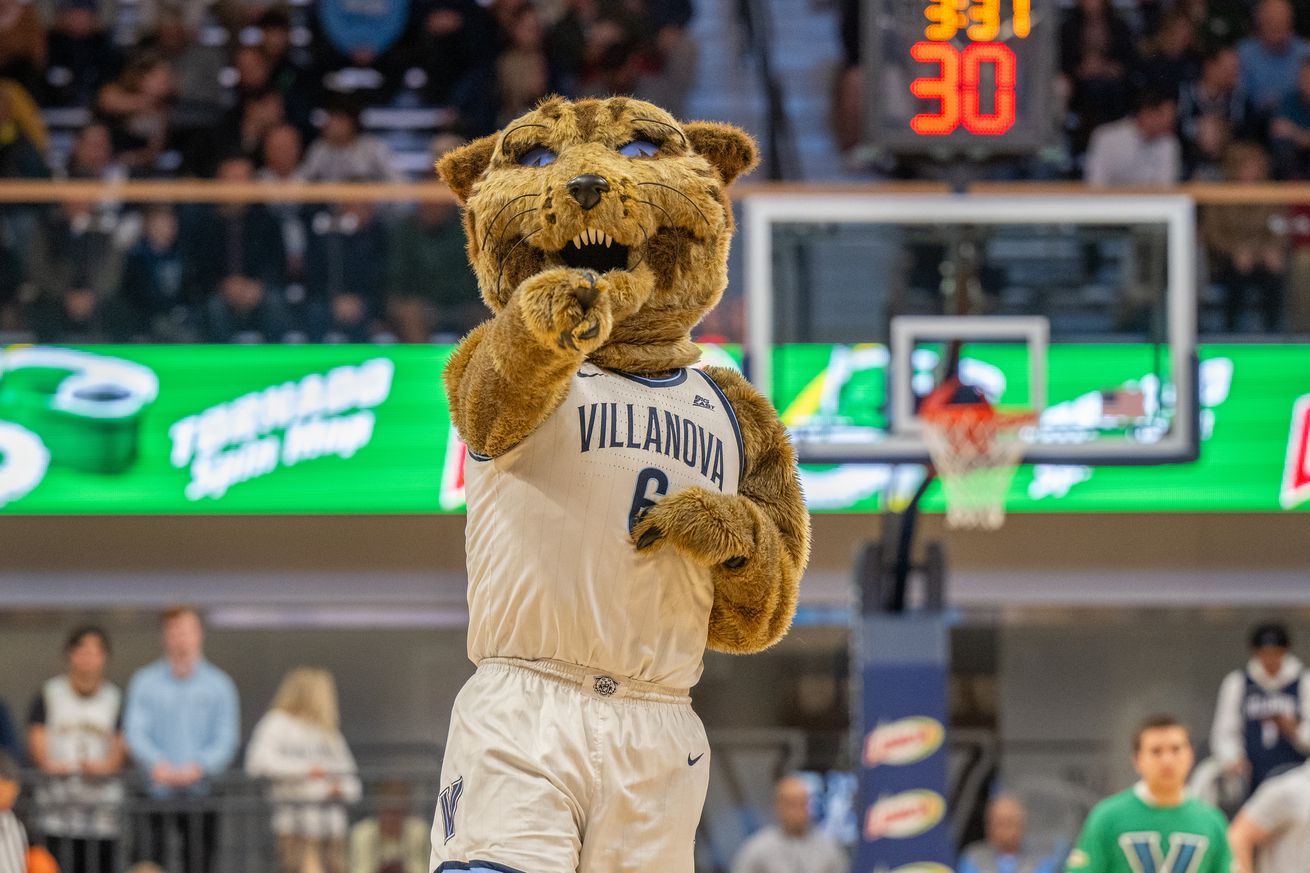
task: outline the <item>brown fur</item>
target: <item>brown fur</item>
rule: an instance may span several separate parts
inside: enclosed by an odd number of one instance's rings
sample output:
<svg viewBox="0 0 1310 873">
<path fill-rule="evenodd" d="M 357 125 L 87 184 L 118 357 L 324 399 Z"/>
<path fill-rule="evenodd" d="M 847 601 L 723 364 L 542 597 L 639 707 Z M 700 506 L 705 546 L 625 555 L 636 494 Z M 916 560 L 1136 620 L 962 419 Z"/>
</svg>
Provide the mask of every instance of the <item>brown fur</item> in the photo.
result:
<svg viewBox="0 0 1310 873">
<path fill-rule="evenodd" d="M 755 144 L 745 133 L 729 125 L 695 121 L 684 126 L 652 104 L 625 98 L 572 102 L 552 97 L 499 132 L 444 155 L 437 170 L 463 204 L 469 257 L 493 317 L 465 337 L 444 374 L 453 420 L 470 449 L 491 456 L 502 454 L 533 432 L 563 401 L 574 373 L 584 360 L 613 369 L 652 376 L 692 364 L 700 357 L 689 332 L 723 295 L 733 220 L 725 186 L 757 163 Z M 809 523 L 799 486 L 792 449 L 772 407 L 739 375 L 726 369 L 707 370 L 734 404 L 743 434 L 747 468 L 736 496 L 690 487 L 659 502 L 633 530 L 633 542 L 649 549 L 670 547 L 711 569 L 716 588 L 708 639 L 709 647 L 729 652 L 755 652 L 779 640 L 790 625 L 809 548 Z M 627 268 L 601 273 L 566 267 L 558 254 L 571 239 L 587 228 L 602 230 L 629 250 Z M 584 211 L 565 186 L 579 174 L 603 175 L 610 187 L 595 207 Z M 653 158 L 626 158 L 615 149 L 636 138 L 661 146 Z M 539 144 L 558 154 L 548 167 L 522 167 L 517 158 Z"/>
</svg>

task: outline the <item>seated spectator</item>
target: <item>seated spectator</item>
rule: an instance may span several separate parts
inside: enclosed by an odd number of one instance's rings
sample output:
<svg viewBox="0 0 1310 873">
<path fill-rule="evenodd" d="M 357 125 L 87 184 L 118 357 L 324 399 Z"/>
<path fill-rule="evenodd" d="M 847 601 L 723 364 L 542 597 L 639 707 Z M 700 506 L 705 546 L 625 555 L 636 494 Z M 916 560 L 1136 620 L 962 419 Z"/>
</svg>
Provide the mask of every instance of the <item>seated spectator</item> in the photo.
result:
<svg viewBox="0 0 1310 873">
<path fill-rule="evenodd" d="M 34 141 L 31 128 L 24 118 L 28 98 L 25 91 L 11 81 L 0 80 L 0 179 L 45 178 L 50 175 L 42 153 L 43 145 Z"/>
<path fill-rule="evenodd" d="M 290 18 L 284 9 L 274 8 L 264 12 L 256 22 L 259 35 L 259 46 L 270 68 L 269 85 L 283 95 L 286 118 L 299 129 L 305 130 L 309 128 L 310 115 L 319 97 L 318 89 L 310 80 L 308 68 L 311 59 L 306 51 L 293 48 Z"/>
<path fill-rule="evenodd" d="M 63 0 L 57 7 L 56 17 L 48 37 L 48 63 L 44 93 L 46 102 L 54 105 L 83 106 L 91 104 L 100 89 L 118 76 L 122 65 L 122 58 L 97 13 L 95 0 Z"/>
<path fill-rule="evenodd" d="M 122 155 L 125 164 L 134 169 L 144 169 L 152 167 L 164 150 L 169 136 L 172 107 L 176 91 L 172 68 L 169 62 L 158 54 L 145 54 L 131 60 L 118 79 L 102 88 L 97 99 L 96 109 L 109 125 L 114 137 L 115 151 Z"/>
<path fill-rule="evenodd" d="M 285 802 L 274 807 L 272 827 L 277 837 L 279 865 L 283 873 L 301 873 L 309 863 L 318 863 L 326 873 L 347 873 L 347 817 L 343 803 L 357 803 L 361 794 L 355 761 L 340 731 L 336 689 L 332 676 L 327 670 L 300 668 L 287 673 L 279 687 L 271 707 L 254 728 L 246 753 L 245 769 L 248 775 L 272 780 L 272 799 Z"/>
<path fill-rule="evenodd" d="M 1202 234 L 1211 262 L 1211 277 L 1224 291 L 1225 328 L 1231 332 L 1242 330 L 1245 314 L 1256 311 L 1264 331 L 1273 333 L 1281 322 L 1288 254 L 1286 207 L 1272 205 L 1209 205 L 1203 212 Z M 1252 143 L 1234 143 L 1225 157 L 1225 181 L 1243 184 L 1257 184 L 1269 180 L 1269 160 L 1263 149 Z"/>
<path fill-rule="evenodd" d="M 332 210 L 322 209 L 314 213 L 309 220 L 305 267 L 306 271 L 307 315 L 310 337 L 316 341 L 364 343 L 371 340 L 375 333 L 375 322 L 382 314 L 387 262 L 387 234 L 372 203 L 347 202 Z"/>
<path fill-rule="evenodd" d="M 257 174 L 259 180 L 269 182 L 296 182 L 302 155 L 300 132 L 290 124 L 282 124 L 272 129 L 265 137 L 261 147 L 262 165 Z M 303 203 L 269 203 L 269 209 L 281 227 L 287 267 L 288 296 L 290 300 L 292 284 L 303 283 L 305 253 L 307 243 Z"/>
<path fill-rule="evenodd" d="M 187 342 L 196 339 L 196 318 L 191 307 L 196 299 L 183 288 L 184 261 L 179 238 L 178 218 L 172 204 L 153 204 L 144 211 L 141 236 L 126 254 L 119 295 L 123 304 L 131 310 L 130 327 L 133 337 L 166 342 Z"/>
<path fill-rule="evenodd" d="M 544 47 L 543 27 L 536 9 L 529 3 L 524 3 L 517 9 L 508 25 L 507 44 L 496 59 L 499 97 L 498 123 L 503 125 L 529 110 L 550 92 L 550 71 Z"/>
<path fill-rule="evenodd" d="M 216 295 L 229 280 L 238 277 L 248 279 L 272 296 L 280 296 L 285 283 L 286 257 L 279 226 L 269 209 L 261 203 L 231 203 L 194 205 L 180 216 L 184 266 L 183 286 L 202 299 Z M 231 155 L 220 162 L 217 177 L 220 182 L 243 184 L 255 180 L 251 159 L 243 155 Z M 236 295 L 242 300 L 249 295 Z"/>
<path fill-rule="evenodd" d="M 118 217 L 111 212 L 99 212 L 93 202 L 67 201 L 47 214 L 34 239 L 29 279 L 37 293 L 30 305 L 29 322 L 41 342 L 88 343 L 105 342 L 119 337 L 123 328 L 123 311 L 116 299 L 122 264 L 116 238 L 119 228 Z"/>
<path fill-rule="evenodd" d="M 387 313 L 398 339 L 408 343 L 427 343 L 436 332 L 452 338 L 460 337 L 486 317 L 474 276 L 469 268 L 459 210 L 454 203 L 424 202 L 392 229 L 388 262 L 388 292 Z"/>
<path fill-rule="evenodd" d="M 1190 18 L 1184 13 L 1175 10 L 1165 17 L 1159 32 L 1151 42 L 1150 51 L 1140 62 L 1133 74 L 1134 84 L 1139 90 L 1148 88 L 1166 94 L 1178 95 L 1185 84 L 1195 80 L 1199 74 L 1201 59 L 1196 49 L 1196 33 Z"/>
<path fill-rule="evenodd" d="M 1185 82 L 1179 92 L 1179 128 L 1185 163 L 1190 178 L 1194 173 L 1203 126 L 1210 125 L 1209 136 L 1213 142 L 1214 121 L 1221 121 L 1232 138 L 1243 138 L 1253 133 L 1248 128 L 1248 104 L 1239 88 L 1240 64 L 1236 51 L 1229 46 L 1210 52 L 1201 63 L 1200 75 L 1196 80 Z"/>
<path fill-rule="evenodd" d="M 985 840 L 966 847 L 960 859 L 956 873 L 1058 873 L 1058 859 L 1043 855 L 1025 846 L 1026 810 L 1018 799 L 1009 795 L 1000 795 L 988 803 L 985 815 Z"/>
<path fill-rule="evenodd" d="M 174 606 L 162 615 L 163 657 L 135 672 L 129 684 L 124 714 L 124 734 L 127 746 L 153 797 L 163 799 L 207 794 L 210 788 L 209 779 L 226 771 L 237 749 L 240 726 L 238 697 L 232 678 L 203 658 L 203 627 L 195 609 Z M 151 813 L 149 831 L 154 843 L 137 849 L 167 869 L 195 873 L 207 873 L 213 862 L 217 825 L 216 812 L 170 811 Z M 170 855 L 179 850 L 188 863 L 179 866 Z"/>
<path fill-rule="evenodd" d="M 1072 134 L 1075 153 L 1080 153 L 1086 148 L 1088 139 L 1095 128 L 1122 117 L 1130 101 L 1129 72 L 1136 61 L 1131 30 L 1108 0 L 1078 0 L 1077 5 L 1067 13 L 1060 26 L 1060 68 L 1069 85 L 1069 110 L 1077 121 Z"/>
<path fill-rule="evenodd" d="M 28 842 L 26 830 L 13 811 L 21 791 L 21 775 L 15 759 L 0 750 L 0 871 L 7 873 L 26 873 L 28 866 Z"/>
<path fill-rule="evenodd" d="M 352 827 L 350 834 L 350 873 L 429 873 L 431 822 L 412 814 L 411 789 L 405 783 L 391 782 L 382 785 L 378 792 L 378 809 L 375 817 L 361 820 Z"/>
<path fill-rule="evenodd" d="M 214 176 L 219 158 L 224 156 L 243 155 L 256 162 L 259 158 L 264 138 L 274 128 L 284 123 L 285 118 L 283 94 L 275 89 L 270 88 L 260 94 L 251 94 L 223 115 L 215 125 L 194 138 L 187 162 L 196 174 L 202 176 Z"/>
<path fill-rule="evenodd" d="M 690 0 L 648 0 L 646 6 L 652 38 L 647 50 L 651 61 L 651 69 L 642 78 L 636 90 L 636 96 L 664 107 L 676 117 L 682 117 L 685 113 L 686 99 L 695 80 L 699 48 L 689 26 L 693 11 Z"/>
<path fill-rule="evenodd" d="M 29 748 L 33 762 L 47 777 L 37 790 L 36 798 L 46 845 L 67 873 L 108 873 L 113 870 L 118 831 L 116 806 L 123 801 L 122 783 L 111 779 L 123 769 L 126 758 L 121 728 L 121 691 L 104 677 L 110 649 L 106 633 L 96 626 L 83 626 L 73 631 L 64 648 L 67 671 L 45 682 L 32 704 L 28 732 Z"/>
<path fill-rule="evenodd" d="M 414 16 L 418 24 L 417 33 L 404 48 L 405 65 L 422 69 L 425 75 L 424 98 L 433 105 L 449 107 L 457 111 L 459 117 L 454 126 L 464 135 L 472 137 L 488 134 L 495 129 L 495 80 L 494 55 L 486 48 L 496 43 L 497 36 L 491 17 L 483 6 L 473 0 L 417 0 Z"/>
<path fill-rule="evenodd" d="M 1310 56 L 1302 63 L 1297 89 L 1284 98 L 1270 126 L 1271 142 L 1277 177 L 1284 179 L 1303 180 L 1310 177 Z"/>
<path fill-rule="evenodd" d="M 0 77 L 15 80 L 28 91 L 34 93 L 38 92 L 42 84 L 47 61 L 46 31 L 35 7 L 20 0 L 0 0 Z"/>
<path fill-rule="evenodd" d="M 1130 117 L 1103 125 L 1092 132 L 1086 159 L 1085 179 L 1093 186 L 1170 185 L 1179 182 L 1181 171 L 1180 145 L 1175 132 L 1177 114 L 1175 98 L 1148 92 L 1138 99 L 1135 111 Z"/>
<path fill-rule="evenodd" d="M 742 846 L 732 864 L 732 873 L 846 873 L 850 866 L 845 853 L 836 842 L 813 826 L 811 815 L 811 796 L 807 785 L 800 777 L 790 776 L 779 781 L 776 786 L 774 809 L 777 824 L 754 834 Z"/>
<path fill-rule="evenodd" d="M 1190 150 L 1187 166 L 1186 180 L 1196 182 L 1221 182 L 1227 180 L 1227 172 L 1224 161 L 1229 149 L 1234 141 L 1227 121 L 1219 116 L 1207 115 L 1199 118 L 1195 127 L 1195 141 L 1189 144 Z"/>
<path fill-rule="evenodd" d="M 1250 0 L 1176 0 L 1174 8 L 1187 14 L 1197 30 L 1199 41 L 1207 49 L 1231 45 L 1249 32 L 1252 22 Z"/>
<path fill-rule="evenodd" d="M 302 154 L 301 138 L 298 130 L 290 124 L 280 124 L 269 130 L 264 137 L 260 147 L 261 167 L 257 174 L 259 179 L 266 181 L 290 182 L 296 180 Z"/>
<path fill-rule="evenodd" d="M 1237 47 L 1241 64 L 1241 87 L 1258 112 L 1267 118 L 1276 111 L 1283 99 L 1295 89 L 1302 61 L 1310 54 L 1310 44 L 1294 33 L 1294 11 L 1288 0 L 1262 0 L 1256 8 L 1256 31 L 1254 35 L 1242 40 Z"/>
<path fill-rule="evenodd" d="M 301 177 L 307 181 L 336 182 L 349 181 L 401 181 L 401 176 L 395 167 L 391 151 L 383 141 L 361 131 L 360 121 L 361 109 L 355 102 L 340 97 L 327 108 L 327 117 L 320 138 L 311 144 L 300 170 Z"/>
<path fill-rule="evenodd" d="M 144 47 L 151 49 L 170 64 L 173 76 L 178 103 L 192 111 L 205 111 L 218 112 L 227 99 L 220 74 L 225 64 L 224 54 L 219 47 L 200 44 L 195 27 L 189 24 L 183 10 L 170 5 L 160 9 L 154 33 L 143 42 Z"/>
<path fill-rule="evenodd" d="M 125 180 L 128 175 L 127 169 L 117 161 L 113 151 L 112 136 L 108 127 L 98 122 L 92 122 L 79 130 L 76 135 L 65 166 L 64 175 L 70 179 L 116 182 Z"/>
</svg>

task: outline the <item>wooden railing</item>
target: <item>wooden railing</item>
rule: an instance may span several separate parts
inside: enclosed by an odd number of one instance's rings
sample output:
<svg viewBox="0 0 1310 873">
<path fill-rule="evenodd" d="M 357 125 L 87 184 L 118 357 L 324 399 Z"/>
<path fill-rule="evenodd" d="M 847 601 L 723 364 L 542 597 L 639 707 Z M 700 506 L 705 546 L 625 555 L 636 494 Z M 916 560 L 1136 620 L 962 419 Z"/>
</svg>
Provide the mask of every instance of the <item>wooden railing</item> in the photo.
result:
<svg viewBox="0 0 1310 873">
<path fill-rule="evenodd" d="M 110 183 L 88 181 L 0 180 L 0 204 L 99 200 L 110 199 L 135 202 L 452 202 L 454 197 L 446 186 L 438 181 L 374 184 L 271 182 L 231 183 L 208 180 L 133 181 Z M 1189 184 L 1166 188 L 1094 188 L 1078 183 L 983 183 L 969 187 L 974 194 L 1042 197 L 1139 194 L 1171 194 L 1191 197 L 1200 205 L 1310 205 L 1310 183 L 1279 183 L 1235 185 L 1217 183 Z M 851 184 L 779 182 L 737 184 L 730 189 L 734 200 L 757 194 L 868 195 L 941 194 L 951 190 L 944 182 L 908 182 Z"/>
</svg>

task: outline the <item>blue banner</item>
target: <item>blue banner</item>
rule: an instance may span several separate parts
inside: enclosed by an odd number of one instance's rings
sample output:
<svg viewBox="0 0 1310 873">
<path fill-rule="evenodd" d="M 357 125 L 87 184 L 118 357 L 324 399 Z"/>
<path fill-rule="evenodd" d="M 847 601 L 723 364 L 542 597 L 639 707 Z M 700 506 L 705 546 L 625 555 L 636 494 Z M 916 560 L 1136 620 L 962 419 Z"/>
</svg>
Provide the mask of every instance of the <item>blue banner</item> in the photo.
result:
<svg viewBox="0 0 1310 873">
<path fill-rule="evenodd" d="M 946 747 L 948 652 L 945 618 L 936 614 L 877 616 L 863 620 L 859 644 L 859 666 L 862 685 L 859 812 L 860 836 L 853 873 L 949 873 L 954 857 L 946 806 Z"/>
</svg>

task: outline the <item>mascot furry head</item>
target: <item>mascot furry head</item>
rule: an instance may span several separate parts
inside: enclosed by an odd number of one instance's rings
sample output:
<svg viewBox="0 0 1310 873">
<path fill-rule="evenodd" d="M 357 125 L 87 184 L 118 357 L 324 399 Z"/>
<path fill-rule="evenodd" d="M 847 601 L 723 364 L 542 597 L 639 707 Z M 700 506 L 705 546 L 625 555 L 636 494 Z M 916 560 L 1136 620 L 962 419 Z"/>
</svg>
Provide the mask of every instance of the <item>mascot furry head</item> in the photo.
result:
<svg viewBox="0 0 1310 873">
<path fill-rule="evenodd" d="M 724 293 L 733 220 L 727 186 L 757 162 L 757 149 L 748 134 L 727 124 L 678 121 L 655 105 L 622 97 L 574 102 L 551 97 L 501 131 L 444 155 L 437 169 L 462 204 L 469 256 L 485 301 L 495 315 L 467 337 L 448 364 L 446 380 L 453 420 L 471 451 L 492 459 L 514 450 L 561 406 L 583 362 L 612 371 L 655 377 L 695 364 L 700 354 L 689 333 Z M 738 652 L 759 650 L 782 637 L 795 610 L 797 587 L 808 555 L 809 527 L 789 442 L 773 408 L 735 371 L 706 367 L 739 420 L 745 471 L 735 495 L 691 487 L 662 497 L 630 530 L 633 549 L 671 548 L 712 572 L 716 590 L 707 643 L 714 648 Z"/>
</svg>

